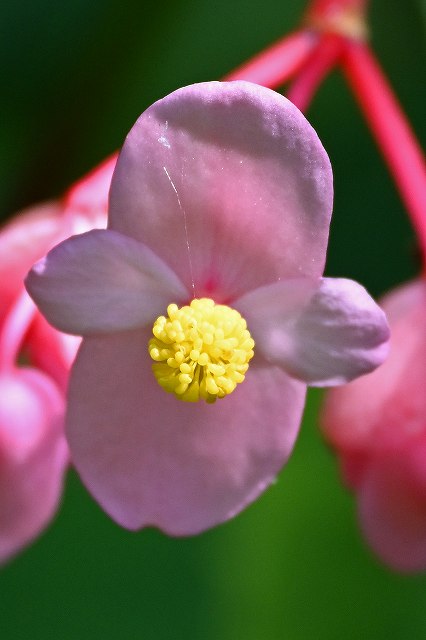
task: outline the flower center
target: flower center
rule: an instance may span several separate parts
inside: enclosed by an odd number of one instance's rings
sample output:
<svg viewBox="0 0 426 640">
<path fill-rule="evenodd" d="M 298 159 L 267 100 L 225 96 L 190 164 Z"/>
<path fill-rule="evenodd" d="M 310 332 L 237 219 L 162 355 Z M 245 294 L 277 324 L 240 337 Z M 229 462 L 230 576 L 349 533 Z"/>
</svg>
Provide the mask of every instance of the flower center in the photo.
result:
<svg viewBox="0 0 426 640">
<path fill-rule="evenodd" d="M 160 316 L 153 325 L 153 337 L 148 344 L 149 355 L 155 362 L 152 367 L 158 383 L 167 391 L 184 401 L 195 402 L 202 398 L 210 403 L 231 393 L 244 378 L 253 354 L 254 342 L 248 330 L 246 321 L 239 312 L 225 305 L 216 304 L 209 298 L 193 299 L 190 305 L 180 308 L 175 304 L 170 304 L 167 309 L 168 317 Z"/>
</svg>

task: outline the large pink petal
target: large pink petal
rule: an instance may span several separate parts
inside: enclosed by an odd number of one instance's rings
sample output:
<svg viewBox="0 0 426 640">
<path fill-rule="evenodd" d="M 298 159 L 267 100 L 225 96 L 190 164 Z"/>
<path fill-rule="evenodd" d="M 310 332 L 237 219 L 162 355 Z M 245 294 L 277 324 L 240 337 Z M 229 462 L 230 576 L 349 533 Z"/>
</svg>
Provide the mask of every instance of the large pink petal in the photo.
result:
<svg viewBox="0 0 426 640">
<path fill-rule="evenodd" d="M 387 314 L 391 329 L 390 354 L 385 363 L 376 371 L 339 389 L 334 389 L 328 393 L 322 420 L 325 434 L 338 449 L 349 451 L 384 449 L 424 432 L 425 428 L 426 404 L 425 382 L 426 378 L 426 282 L 418 281 L 399 288 L 384 298 L 383 307 Z"/>
<path fill-rule="evenodd" d="M 233 394 L 211 405 L 201 402 L 195 404 L 182 402 L 160 388 L 154 378 L 147 355 L 148 331 L 136 331 L 116 335 L 85 339 L 76 361 L 71 378 L 69 399 L 68 436 L 74 462 L 86 485 L 107 512 L 120 524 L 131 529 L 153 525 L 172 535 L 196 534 L 233 516 L 254 499 L 271 483 L 291 452 L 297 433 L 305 396 L 305 385 L 292 379 L 275 367 L 249 370 L 246 379 Z"/>
<path fill-rule="evenodd" d="M 235 306 L 245 317 L 256 344 L 256 348 L 268 362 L 281 366 L 291 375 L 311 385 L 320 386 L 339 385 L 374 369 L 384 361 L 388 351 L 389 330 L 384 314 L 362 286 L 351 280 L 327 278 L 313 280 L 300 278 L 275 283 L 250 292 L 235 302 Z"/>
<path fill-rule="evenodd" d="M 67 449 L 61 428 L 64 409 L 62 396 L 54 385 L 46 376 L 32 369 L 22 369 L 0 377 L 0 562 L 4 561 L 35 537 L 48 523 L 56 511 L 62 487 L 63 474 L 67 463 Z"/>
<path fill-rule="evenodd" d="M 145 245 L 114 231 L 98 229 L 72 237 L 52 249 L 47 256 L 35 265 L 27 277 L 25 284 L 29 292 L 48 321 L 59 330 L 73 334 L 84 335 L 130 329 L 151 322 L 164 311 L 170 302 L 180 302 L 188 299 L 188 293 L 173 272 Z"/>
<path fill-rule="evenodd" d="M 388 455 L 382 456 L 374 460 L 364 478 L 358 494 L 360 520 L 362 529 L 369 543 L 380 558 L 391 567 L 404 572 L 426 571 L 426 439 L 423 437 L 423 445 L 417 441 Z M 413 456 L 420 447 L 423 460 L 420 479 L 418 466 L 414 464 Z"/>
<path fill-rule="evenodd" d="M 332 175 L 328 158 L 315 132 L 298 109 L 282 96 L 268 89 L 246 82 L 213 82 L 184 87 L 151 106 L 139 119 L 127 138 L 119 158 L 111 186 L 109 227 L 145 243 L 175 271 L 189 290 L 193 287 L 196 296 L 209 294 L 219 302 L 230 300 L 249 290 L 281 278 L 322 275 L 332 203 Z"/>
</svg>

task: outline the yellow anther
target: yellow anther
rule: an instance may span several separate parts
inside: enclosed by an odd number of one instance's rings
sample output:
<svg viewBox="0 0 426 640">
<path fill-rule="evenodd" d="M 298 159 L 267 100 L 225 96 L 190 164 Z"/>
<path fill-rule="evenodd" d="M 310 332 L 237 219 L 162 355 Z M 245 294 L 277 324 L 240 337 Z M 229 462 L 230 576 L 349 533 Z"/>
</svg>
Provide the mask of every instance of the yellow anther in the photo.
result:
<svg viewBox="0 0 426 640">
<path fill-rule="evenodd" d="M 202 367 L 204 367 L 209 363 L 210 359 L 208 353 L 202 352 L 197 359 L 198 364 Z"/>
<path fill-rule="evenodd" d="M 195 402 L 202 399 L 210 403 L 231 393 L 244 378 L 250 361 L 254 354 L 254 342 L 247 328 L 247 323 L 237 311 L 225 305 L 217 305 L 209 298 L 193 299 L 190 305 L 180 308 L 175 304 L 168 305 L 167 310 L 168 317 L 160 316 L 155 322 L 153 328 L 153 336 L 148 345 L 149 353 L 154 362 L 152 366 L 154 375 L 160 386 L 180 399 L 189 402 Z"/>
</svg>

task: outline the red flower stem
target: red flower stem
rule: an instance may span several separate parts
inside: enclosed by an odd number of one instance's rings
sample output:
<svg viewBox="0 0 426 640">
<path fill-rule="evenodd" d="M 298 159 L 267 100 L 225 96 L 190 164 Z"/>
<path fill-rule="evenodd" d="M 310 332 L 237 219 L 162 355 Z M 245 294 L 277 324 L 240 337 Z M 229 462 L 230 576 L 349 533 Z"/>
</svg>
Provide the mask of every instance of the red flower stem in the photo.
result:
<svg viewBox="0 0 426 640">
<path fill-rule="evenodd" d="M 368 122 L 391 172 L 412 220 L 413 225 L 418 235 L 421 248 L 426 257 L 426 169 L 421 149 L 398 103 L 396 98 L 374 56 L 365 43 L 348 42 L 342 59 L 343 69 Z"/>
<path fill-rule="evenodd" d="M 326 76 L 336 64 L 342 53 L 344 46 L 344 42 L 343 38 L 335 34 L 324 34 L 305 62 L 286 94 L 287 98 L 297 106 L 302 112 L 306 110 L 314 95 L 318 87 Z"/>
<path fill-rule="evenodd" d="M 22 343 L 36 312 L 35 304 L 25 290 L 17 297 L 3 323 L 0 334 L 0 370 L 9 370 L 14 368 Z"/>
<path fill-rule="evenodd" d="M 318 36 L 307 30 L 302 30 L 289 35 L 279 41 L 230 73 L 223 77 L 223 81 L 242 80 L 250 81 L 271 88 L 275 88 L 281 85 L 301 67 L 318 41 Z"/>
</svg>

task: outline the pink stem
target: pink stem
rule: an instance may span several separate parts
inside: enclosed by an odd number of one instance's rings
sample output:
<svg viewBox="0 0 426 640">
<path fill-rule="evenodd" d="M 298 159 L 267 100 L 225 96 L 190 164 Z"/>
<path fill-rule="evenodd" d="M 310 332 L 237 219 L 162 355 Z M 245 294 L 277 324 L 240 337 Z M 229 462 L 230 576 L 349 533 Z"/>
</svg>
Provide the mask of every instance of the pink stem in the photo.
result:
<svg viewBox="0 0 426 640">
<path fill-rule="evenodd" d="M 365 43 L 348 42 L 343 59 L 343 67 L 348 80 L 356 96 L 392 174 L 417 232 L 424 256 L 426 255 L 426 173 L 422 151 L 396 98 L 374 56 Z"/>
<path fill-rule="evenodd" d="M 288 99 L 296 105 L 301 111 L 305 111 L 318 87 L 326 76 L 337 62 L 343 50 L 344 42 L 342 38 L 334 34 L 324 34 L 305 62 L 297 77 L 293 82 L 286 94 Z"/>
<path fill-rule="evenodd" d="M 6 370 L 13 369 L 15 365 L 23 340 L 33 319 L 36 312 L 35 305 L 25 290 L 17 298 L 14 304 L 5 319 L 1 328 L 0 337 L 0 369 Z"/>
<path fill-rule="evenodd" d="M 257 83 L 270 88 L 275 88 L 281 85 L 292 75 L 296 72 L 305 61 L 317 42 L 317 36 L 311 32 L 303 30 L 294 33 L 287 36 L 256 56 L 248 62 L 242 65 L 232 72 L 227 75 L 222 79 L 226 81 L 239 80 L 245 80 Z"/>
</svg>

